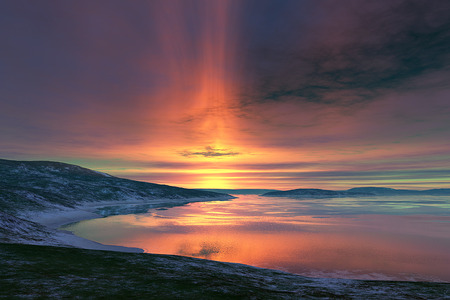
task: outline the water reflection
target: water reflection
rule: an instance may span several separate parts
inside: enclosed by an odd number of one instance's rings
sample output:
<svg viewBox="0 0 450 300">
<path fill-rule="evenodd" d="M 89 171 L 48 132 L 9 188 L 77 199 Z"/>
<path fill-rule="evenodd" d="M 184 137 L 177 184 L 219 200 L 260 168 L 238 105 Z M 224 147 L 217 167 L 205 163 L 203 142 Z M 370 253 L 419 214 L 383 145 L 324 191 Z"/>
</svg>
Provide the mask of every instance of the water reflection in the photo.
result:
<svg viewBox="0 0 450 300">
<path fill-rule="evenodd" d="M 145 214 L 117 216 L 80 222 L 65 228 L 81 236 L 101 243 L 143 248 L 147 252 L 190 256 L 278 269 L 309 276 L 318 276 L 347 278 L 450 281 L 450 271 L 447 267 L 450 260 L 450 197 L 404 197 L 309 199 L 270 198 L 246 195 L 232 201 L 198 203 L 162 210 L 154 209 Z"/>
</svg>

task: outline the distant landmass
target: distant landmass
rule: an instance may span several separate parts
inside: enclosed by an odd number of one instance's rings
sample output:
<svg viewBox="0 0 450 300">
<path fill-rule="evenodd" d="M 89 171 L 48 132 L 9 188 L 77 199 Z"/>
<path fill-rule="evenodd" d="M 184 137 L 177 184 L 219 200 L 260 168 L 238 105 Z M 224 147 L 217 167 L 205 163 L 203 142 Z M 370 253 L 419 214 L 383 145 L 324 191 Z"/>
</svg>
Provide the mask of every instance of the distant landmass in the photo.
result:
<svg viewBox="0 0 450 300">
<path fill-rule="evenodd" d="M 236 195 L 259 195 L 265 193 L 272 192 L 276 192 L 280 190 L 268 189 L 200 189 L 198 190 L 207 191 L 221 193 Z"/>
<path fill-rule="evenodd" d="M 386 196 L 417 195 L 450 196 L 450 189 L 440 189 L 418 190 L 410 190 L 396 189 L 380 187 L 360 187 L 341 191 L 318 189 L 296 189 L 285 191 L 281 191 L 269 192 L 262 194 L 262 196 L 273 197 L 344 197 L 367 196 Z"/>
</svg>

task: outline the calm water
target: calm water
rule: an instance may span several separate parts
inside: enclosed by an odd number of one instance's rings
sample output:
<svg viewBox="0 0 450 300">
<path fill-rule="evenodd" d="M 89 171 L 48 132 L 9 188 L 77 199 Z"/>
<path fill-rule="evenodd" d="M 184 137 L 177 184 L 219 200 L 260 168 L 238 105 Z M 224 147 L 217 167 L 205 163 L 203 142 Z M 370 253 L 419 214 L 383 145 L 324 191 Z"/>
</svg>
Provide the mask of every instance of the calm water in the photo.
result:
<svg viewBox="0 0 450 300">
<path fill-rule="evenodd" d="M 371 279 L 444 281 L 450 282 L 450 197 L 422 196 L 318 199 L 291 199 L 247 195 L 225 202 L 205 202 L 167 209 L 153 209 L 144 214 L 116 216 L 79 222 L 63 228 L 83 237 L 105 244 L 144 248 L 148 253 L 174 254 L 230 262 L 234 262 L 287 271 L 308 276 L 321 277 Z"/>
</svg>

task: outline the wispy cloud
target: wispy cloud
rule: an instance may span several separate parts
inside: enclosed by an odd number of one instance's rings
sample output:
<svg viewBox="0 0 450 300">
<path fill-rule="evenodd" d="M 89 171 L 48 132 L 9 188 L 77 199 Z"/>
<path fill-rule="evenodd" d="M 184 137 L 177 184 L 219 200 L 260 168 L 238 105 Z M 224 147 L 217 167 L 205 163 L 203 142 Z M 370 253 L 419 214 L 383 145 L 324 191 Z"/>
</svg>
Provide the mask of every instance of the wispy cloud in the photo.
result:
<svg viewBox="0 0 450 300">
<path fill-rule="evenodd" d="M 235 156 L 241 154 L 238 152 L 234 152 L 230 150 L 232 149 L 225 149 L 215 148 L 211 146 L 206 146 L 203 151 L 192 151 L 186 150 L 179 152 L 180 155 L 186 157 L 190 157 L 201 156 L 209 158 L 215 157 L 230 156 Z"/>
</svg>

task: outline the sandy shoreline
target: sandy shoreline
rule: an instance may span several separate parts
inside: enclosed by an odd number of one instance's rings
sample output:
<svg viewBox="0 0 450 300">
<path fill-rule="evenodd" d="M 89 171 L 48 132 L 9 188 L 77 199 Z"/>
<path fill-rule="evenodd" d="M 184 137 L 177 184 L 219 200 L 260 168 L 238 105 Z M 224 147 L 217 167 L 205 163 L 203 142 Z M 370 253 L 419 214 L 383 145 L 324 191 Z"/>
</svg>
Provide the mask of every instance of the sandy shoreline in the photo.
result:
<svg viewBox="0 0 450 300">
<path fill-rule="evenodd" d="M 219 198 L 200 198 L 184 199 L 180 201 L 180 199 L 160 199 L 148 201 L 96 202 L 80 205 L 74 208 L 57 208 L 48 210 L 41 212 L 28 212 L 23 214 L 21 218 L 37 223 L 46 227 L 52 234 L 51 238 L 61 243 L 62 246 L 66 245 L 72 247 L 97 250 L 102 250 L 126 252 L 143 253 L 144 249 L 136 248 L 101 244 L 75 235 L 71 232 L 59 229 L 61 226 L 89 219 L 101 218 L 105 216 L 94 212 L 109 207 L 122 207 L 130 208 L 141 205 L 151 205 L 151 208 L 165 208 L 184 205 L 196 202 L 223 201 L 231 200 L 229 198 L 221 197 Z"/>
</svg>

